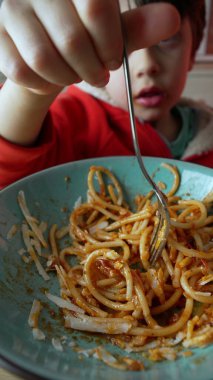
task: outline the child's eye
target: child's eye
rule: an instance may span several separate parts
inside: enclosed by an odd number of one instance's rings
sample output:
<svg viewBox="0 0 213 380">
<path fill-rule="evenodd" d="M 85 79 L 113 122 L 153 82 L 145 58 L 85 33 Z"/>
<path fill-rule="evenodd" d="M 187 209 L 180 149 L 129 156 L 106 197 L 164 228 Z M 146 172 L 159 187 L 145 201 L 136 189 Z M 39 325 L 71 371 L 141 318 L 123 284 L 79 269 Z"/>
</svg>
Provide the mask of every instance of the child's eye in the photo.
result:
<svg viewBox="0 0 213 380">
<path fill-rule="evenodd" d="M 158 46 L 161 47 L 169 47 L 177 44 L 178 40 L 179 42 L 180 34 L 178 33 L 168 39 L 163 40 L 158 43 Z"/>
</svg>

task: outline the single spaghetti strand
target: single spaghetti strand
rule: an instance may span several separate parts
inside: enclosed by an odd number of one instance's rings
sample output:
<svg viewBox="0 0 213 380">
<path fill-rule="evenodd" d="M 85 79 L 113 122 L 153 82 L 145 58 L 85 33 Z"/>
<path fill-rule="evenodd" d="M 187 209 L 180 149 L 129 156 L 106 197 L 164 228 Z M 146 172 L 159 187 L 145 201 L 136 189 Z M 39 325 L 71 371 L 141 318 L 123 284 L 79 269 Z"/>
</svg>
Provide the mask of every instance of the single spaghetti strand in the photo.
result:
<svg viewBox="0 0 213 380">
<path fill-rule="evenodd" d="M 135 335 L 140 335 L 152 337 L 160 337 L 167 336 L 171 335 L 175 333 L 185 326 L 191 315 L 193 308 L 193 299 L 187 297 L 185 307 L 180 317 L 177 322 L 170 326 L 164 327 L 149 328 L 143 327 L 137 327 L 133 328 L 130 330 L 130 334 Z"/>
</svg>

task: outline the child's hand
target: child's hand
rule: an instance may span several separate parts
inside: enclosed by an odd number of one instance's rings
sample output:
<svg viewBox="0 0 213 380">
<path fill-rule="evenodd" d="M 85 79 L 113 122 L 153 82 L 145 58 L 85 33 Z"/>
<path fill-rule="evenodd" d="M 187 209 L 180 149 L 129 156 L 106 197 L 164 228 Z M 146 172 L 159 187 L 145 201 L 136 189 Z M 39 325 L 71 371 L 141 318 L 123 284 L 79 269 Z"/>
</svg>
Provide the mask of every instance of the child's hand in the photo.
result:
<svg viewBox="0 0 213 380">
<path fill-rule="evenodd" d="M 0 70 L 11 80 L 24 87 L 30 88 L 39 93 L 51 93 L 64 86 L 83 80 L 95 86 L 105 86 L 109 77 L 109 70 L 117 69 L 122 63 L 123 44 L 122 23 L 127 40 L 128 50 L 130 51 L 154 44 L 176 32 L 180 20 L 175 8 L 167 4 L 153 4 L 120 14 L 119 4 L 117 0 L 4 0 L 0 9 Z M 122 6 L 127 0 L 122 0 Z"/>
</svg>

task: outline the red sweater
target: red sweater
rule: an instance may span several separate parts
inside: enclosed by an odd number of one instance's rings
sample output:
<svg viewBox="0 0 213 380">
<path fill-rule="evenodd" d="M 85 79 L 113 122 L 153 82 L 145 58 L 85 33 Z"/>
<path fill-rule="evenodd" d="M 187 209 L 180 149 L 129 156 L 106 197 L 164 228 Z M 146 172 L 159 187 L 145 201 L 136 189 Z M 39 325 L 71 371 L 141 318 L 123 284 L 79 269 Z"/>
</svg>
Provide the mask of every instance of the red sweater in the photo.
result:
<svg viewBox="0 0 213 380">
<path fill-rule="evenodd" d="M 47 115 L 41 132 L 39 137 L 34 145 L 29 147 L 24 147 L 10 143 L 2 138 L 0 138 L 0 189 L 19 179 L 40 170 L 56 165 L 71 161 L 94 157 L 112 156 L 119 155 L 133 155 L 134 151 L 133 147 L 128 113 L 103 101 L 97 99 L 73 86 L 71 86 L 66 91 L 59 95 L 52 105 Z M 139 127 L 138 130 L 139 141 L 142 155 L 147 156 L 153 156 L 167 158 L 172 158 L 171 153 L 165 143 L 154 129 L 148 124 L 141 124 L 137 121 Z M 199 156 L 187 157 L 187 161 L 195 162 L 208 166 L 213 167 L 213 152 L 209 152 Z"/>
</svg>

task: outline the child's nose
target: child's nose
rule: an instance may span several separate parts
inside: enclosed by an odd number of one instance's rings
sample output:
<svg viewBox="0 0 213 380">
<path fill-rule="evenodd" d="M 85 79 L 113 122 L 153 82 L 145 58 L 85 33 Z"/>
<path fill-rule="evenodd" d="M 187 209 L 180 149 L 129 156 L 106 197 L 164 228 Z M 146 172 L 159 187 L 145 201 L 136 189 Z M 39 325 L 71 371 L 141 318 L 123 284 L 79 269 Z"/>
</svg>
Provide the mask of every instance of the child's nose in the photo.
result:
<svg viewBox="0 0 213 380">
<path fill-rule="evenodd" d="M 135 74 L 138 78 L 139 77 L 146 75 L 152 75 L 157 74 L 160 70 L 160 66 L 158 62 L 154 52 L 153 53 L 152 48 L 147 48 L 136 52 L 135 63 L 136 63 L 135 68 Z"/>
</svg>

